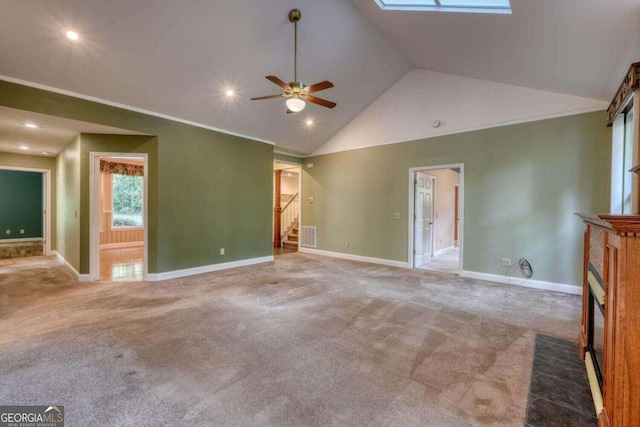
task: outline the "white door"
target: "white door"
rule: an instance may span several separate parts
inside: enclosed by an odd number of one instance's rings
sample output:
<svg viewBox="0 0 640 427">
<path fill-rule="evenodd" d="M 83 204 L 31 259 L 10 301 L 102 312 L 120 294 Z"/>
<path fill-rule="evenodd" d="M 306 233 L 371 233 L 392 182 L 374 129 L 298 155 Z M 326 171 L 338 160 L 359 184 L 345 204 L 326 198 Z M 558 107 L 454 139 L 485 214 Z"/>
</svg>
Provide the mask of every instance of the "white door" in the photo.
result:
<svg viewBox="0 0 640 427">
<path fill-rule="evenodd" d="M 414 239 L 414 267 L 418 267 L 431 261 L 432 251 L 433 217 L 433 190 L 434 182 L 433 177 L 421 172 L 416 172 L 415 186 Z"/>
</svg>

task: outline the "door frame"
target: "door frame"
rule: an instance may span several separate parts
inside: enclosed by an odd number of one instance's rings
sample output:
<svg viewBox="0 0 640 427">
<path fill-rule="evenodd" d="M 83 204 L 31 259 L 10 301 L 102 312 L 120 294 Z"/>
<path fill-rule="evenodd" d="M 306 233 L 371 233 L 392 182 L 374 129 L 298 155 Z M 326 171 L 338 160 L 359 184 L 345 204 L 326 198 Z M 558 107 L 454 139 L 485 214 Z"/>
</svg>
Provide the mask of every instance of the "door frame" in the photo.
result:
<svg viewBox="0 0 640 427">
<path fill-rule="evenodd" d="M 463 260 L 464 230 L 464 163 L 449 164 L 429 166 L 415 167 L 409 168 L 408 179 L 409 183 L 408 200 L 409 198 L 408 209 L 408 263 L 409 268 L 415 268 L 413 255 L 414 245 L 414 229 L 415 221 L 413 217 L 414 213 L 415 199 L 415 180 L 416 172 L 424 172 L 428 174 L 428 170 L 433 170 L 459 168 L 460 172 L 459 196 L 460 200 L 459 208 L 460 212 L 459 237 L 458 245 L 459 251 L 458 276 L 462 274 Z M 435 206 L 435 195 L 434 197 L 434 208 Z"/>
<path fill-rule="evenodd" d="M 43 252 L 47 256 L 52 254 L 51 246 L 52 230 L 52 198 L 51 194 L 52 190 L 51 177 L 51 169 L 45 169 L 24 167 L 0 166 L 0 170 L 7 170 L 29 172 L 42 173 L 45 180 L 45 184 L 43 190 L 43 196 L 45 199 L 43 205 L 45 212 L 43 213 L 44 243 Z"/>
<path fill-rule="evenodd" d="M 460 225 L 459 220 L 460 222 L 460 184 L 454 184 L 454 246 L 459 248 L 460 235 L 460 231 L 459 229 Z"/>
<path fill-rule="evenodd" d="M 100 170 L 100 159 L 104 157 L 117 157 L 138 158 L 144 160 L 143 193 L 144 241 L 143 270 L 143 276 L 142 280 L 146 281 L 148 276 L 148 231 L 149 227 L 148 220 L 148 153 L 128 153 L 106 152 L 90 152 L 90 262 L 89 281 L 100 281 L 100 229 L 99 225 L 100 213 L 100 180 L 98 174 Z"/>
</svg>

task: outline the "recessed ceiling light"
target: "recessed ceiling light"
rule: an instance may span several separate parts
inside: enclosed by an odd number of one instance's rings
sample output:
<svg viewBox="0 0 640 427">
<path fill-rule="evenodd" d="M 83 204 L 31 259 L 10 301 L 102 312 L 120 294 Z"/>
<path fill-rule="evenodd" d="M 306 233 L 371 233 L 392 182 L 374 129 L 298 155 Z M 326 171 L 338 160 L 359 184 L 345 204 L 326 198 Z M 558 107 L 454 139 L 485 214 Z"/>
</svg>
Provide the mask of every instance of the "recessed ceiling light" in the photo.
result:
<svg viewBox="0 0 640 427">
<path fill-rule="evenodd" d="M 43 151 L 42 154 L 45 155 L 49 155 L 50 153 L 51 152 Z"/>
<path fill-rule="evenodd" d="M 71 40 L 76 41 L 80 40 L 79 39 L 79 35 L 77 32 L 70 30 L 69 29 L 66 33 L 66 37 Z"/>
<path fill-rule="evenodd" d="M 290 177 L 293 175 L 291 173 L 287 173 L 287 176 Z"/>
<path fill-rule="evenodd" d="M 226 91 L 226 95 L 227 97 L 231 97 L 235 94 L 233 90 L 230 89 Z"/>
<path fill-rule="evenodd" d="M 23 126 L 30 128 L 38 128 L 38 125 L 34 123 L 30 123 L 28 122 L 23 124 L 25 125 Z"/>
<path fill-rule="evenodd" d="M 19 149 L 24 150 L 29 150 L 29 147 L 25 146 L 19 146 Z"/>
<path fill-rule="evenodd" d="M 310 120 L 310 119 L 306 121 L 307 126 L 312 126 L 314 122 L 312 121 L 314 120 Z"/>
</svg>

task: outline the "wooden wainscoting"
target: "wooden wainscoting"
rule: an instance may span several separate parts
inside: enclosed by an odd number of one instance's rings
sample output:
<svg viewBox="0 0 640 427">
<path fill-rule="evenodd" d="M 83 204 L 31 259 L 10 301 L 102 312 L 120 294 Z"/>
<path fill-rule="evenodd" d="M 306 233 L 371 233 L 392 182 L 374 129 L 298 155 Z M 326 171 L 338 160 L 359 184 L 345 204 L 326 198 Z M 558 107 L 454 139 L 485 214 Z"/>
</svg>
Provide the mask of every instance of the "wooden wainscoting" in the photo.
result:
<svg viewBox="0 0 640 427">
<path fill-rule="evenodd" d="M 134 245 L 133 244 L 138 243 L 141 247 L 144 243 L 144 228 L 111 228 L 112 220 L 112 212 L 104 212 L 102 216 L 103 221 L 102 222 L 100 232 L 100 246 L 108 245 L 112 247 L 116 245 L 125 243 Z"/>
</svg>

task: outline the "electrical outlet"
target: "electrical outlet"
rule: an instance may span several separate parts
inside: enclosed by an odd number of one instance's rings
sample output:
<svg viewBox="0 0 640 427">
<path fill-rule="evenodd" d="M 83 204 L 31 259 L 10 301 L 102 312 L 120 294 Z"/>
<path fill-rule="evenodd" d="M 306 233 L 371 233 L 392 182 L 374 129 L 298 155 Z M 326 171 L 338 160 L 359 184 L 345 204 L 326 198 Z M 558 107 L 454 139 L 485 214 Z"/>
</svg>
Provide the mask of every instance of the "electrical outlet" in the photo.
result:
<svg viewBox="0 0 640 427">
<path fill-rule="evenodd" d="M 350 242 L 348 241 L 346 241 L 345 244 L 346 247 L 350 247 Z"/>
<path fill-rule="evenodd" d="M 25 234 L 25 230 L 24 229 L 20 229 L 20 234 Z"/>
<path fill-rule="evenodd" d="M 225 248 L 220 248 L 220 255 L 225 255 Z"/>
<path fill-rule="evenodd" d="M 393 217 L 395 220 L 399 220 L 401 218 L 401 214 L 399 213 L 394 213 Z"/>
<path fill-rule="evenodd" d="M 510 267 L 511 265 L 511 259 L 506 258 L 502 258 L 501 261 L 501 266 L 504 267 Z"/>
<path fill-rule="evenodd" d="M 11 231 L 10 230 L 6 230 L 5 234 L 6 233 L 8 235 L 12 234 L 11 233 Z"/>
</svg>

